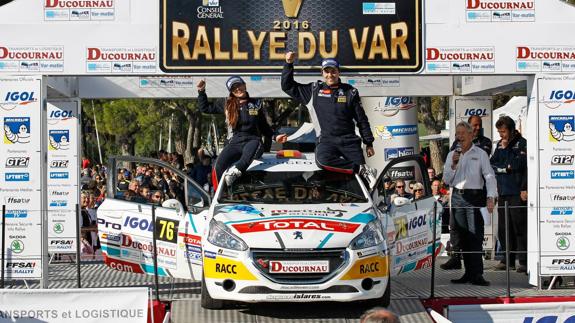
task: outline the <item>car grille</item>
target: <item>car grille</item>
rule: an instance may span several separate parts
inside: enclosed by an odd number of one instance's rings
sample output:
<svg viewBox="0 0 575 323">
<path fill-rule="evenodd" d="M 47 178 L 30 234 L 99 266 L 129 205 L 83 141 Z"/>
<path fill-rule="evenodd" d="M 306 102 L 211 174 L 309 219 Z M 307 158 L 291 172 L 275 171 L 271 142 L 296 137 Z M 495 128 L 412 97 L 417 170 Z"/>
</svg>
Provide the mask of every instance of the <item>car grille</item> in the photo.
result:
<svg viewBox="0 0 575 323">
<path fill-rule="evenodd" d="M 325 282 L 341 270 L 347 264 L 349 257 L 344 249 L 324 249 L 320 250 L 300 249 L 278 250 L 260 249 L 253 249 L 251 253 L 252 259 L 255 266 L 264 276 L 277 283 L 284 284 L 315 284 Z M 298 274 L 286 273 L 269 273 L 269 266 L 264 265 L 269 263 L 269 261 L 329 261 L 329 273 L 302 273 Z"/>
</svg>

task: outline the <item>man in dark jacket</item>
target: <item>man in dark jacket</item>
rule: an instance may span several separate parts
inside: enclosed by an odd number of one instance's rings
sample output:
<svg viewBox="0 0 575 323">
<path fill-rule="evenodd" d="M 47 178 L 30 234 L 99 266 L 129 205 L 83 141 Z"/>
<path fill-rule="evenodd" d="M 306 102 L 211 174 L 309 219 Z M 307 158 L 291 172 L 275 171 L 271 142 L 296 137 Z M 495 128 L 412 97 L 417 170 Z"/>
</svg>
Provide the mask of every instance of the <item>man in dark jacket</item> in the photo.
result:
<svg viewBox="0 0 575 323">
<path fill-rule="evenodd" d="M 440 268 L 445 270 L 456 269 L 461 269 L 461 254 L 459 253 L 461 249 L 460 242 L 460 234 L 457 230 L 456 226 L 451 225 L 453 219 L 450 218 L 450 241 L 452 253 L 451 258 L 445 263 L 440 265 Z M 472 144 L 480 148 L 486 152 L 488 156 L 491 154 L 492 146 L 492 140 L 482 135 L 483 130 L 481 117 L 476 115 L 468 117 L 468 122 L 471 126 L 473 130 L 473 137 Z M 450 151 L 456 150 L 461 147 L 459 141 L 456 139 L 451 146 Z"/>
<path fill-rule="evenodd" d="M 515 128 L 515 122 L 509 116 L 502 116 L 496 123 L 496 127 L 501 139 L 498 143 L 490 161 L 496 175 L 499 196 L 498 205 L 498 238 L 504 251 L 507 247 L 511 251 L 509 259 L 509 267 L 514 269 L 516 257 L 520 261 L 516 272 L 526 272 L 527 258 L 527 209 L 523 206 L 522 195 L 526 195 L 527 183 L 527 155 L 526 148 L 527 142 Z M 508 206 L 509 228 L 510 246 L 505 245 L 505 201 Z M 507 265 L 504 260 L 495 267 L 502 270 L 506 269 Z"/>
<path fill-rule="evenodd" d="M 375 184 L 375 170 L 366 165 L 361 146 L 362 142 L 366 146 L 365 150 L 368 158 L 375 154 L 373 147 L 374 138 L 358 92 L 353 86 L 341 82 L 339 75 L 339 63 L 334 59 L 324 59 L 322 63 L 322 75 L 325 80 L 307 84 L 299 84 L 293 79 L 295 54 L 289 51 L 286 55 L 286 62 L 283 68 L 281 82 L 282 90 L 291 97 L 303 104 L 307 105 L 317 135 L 316 162 L 320 168 L 331 171 L 351 174 L 358 173 L 363 176 L 370 186 Z M 356 124 L 359 129 L 360 139 L 355 133 Z"/>
</svg>

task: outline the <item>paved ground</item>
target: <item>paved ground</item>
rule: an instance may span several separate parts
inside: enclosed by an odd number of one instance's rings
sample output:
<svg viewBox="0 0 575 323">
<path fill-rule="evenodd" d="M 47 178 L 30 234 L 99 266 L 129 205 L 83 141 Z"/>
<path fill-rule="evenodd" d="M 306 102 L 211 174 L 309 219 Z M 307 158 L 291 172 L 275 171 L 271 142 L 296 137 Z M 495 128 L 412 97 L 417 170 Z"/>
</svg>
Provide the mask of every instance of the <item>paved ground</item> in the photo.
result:
<svg viewBox="0 0 575 323">
<path fill-rule="evenodd" d="M 160 297 L 165 300 L 172 300 L 172 322 L 204 322 L 208 323 L 239 322 L 358 322 L 358 318 L 367 309 L 354 304 L 259 304 L 220 311 L 208 311 L 200 308 L 200 283 L 177 279 L 160 278 Z M 430 297 L 431 270 L 427 269 L 392 278 L 392 301 L 390 309 L 401 315 L 402 322 L 431 322 L 419 300 Z M 489 297 L 506 296 L 506 272 L 492 270 L 496 262 L 486 261 L 485 278 L 492 283 L 488 288 L 469 285 L 454 285 L 449 282 L 450 279 L 458 278 L 463 274 L 463 270 L 443 271 L 437 265 L 435 284 L 435 297 Z M 148 286 L 153 288 L 153 277 L 116 271 L 105 267 L 100 261 L 84 262 L 81 267 L 81 275 L 82 287 Z M 566 287 L 549 291 L 540 291 L 527 284 L 527 275 L 511 272 L 511 296 L 533 296 L 540 295 L 557 296 L 572 295 L 574 286 L 571 281 Z M 50 264 L 50 288 L 77 288 L 76 265 L 68 263 Z M 25 288 L 25 284 L 21 281 L 7 282 L 7 288 Z M 31 288 L 38 288 L 38 282 L 27 282 Z M 439 258 L 438 265 L 446 260 Z"/>
</svg>

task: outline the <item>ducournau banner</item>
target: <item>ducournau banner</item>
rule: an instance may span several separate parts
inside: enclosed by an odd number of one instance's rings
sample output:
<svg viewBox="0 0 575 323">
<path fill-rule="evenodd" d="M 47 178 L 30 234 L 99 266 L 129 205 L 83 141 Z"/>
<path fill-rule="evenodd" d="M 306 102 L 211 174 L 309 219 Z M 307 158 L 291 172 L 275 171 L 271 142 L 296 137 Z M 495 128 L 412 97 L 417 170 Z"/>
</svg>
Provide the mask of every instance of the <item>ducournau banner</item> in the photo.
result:
<svg viewBox="0 0 575 323">
<path fill-rule="evenodd" d="M 422 40 L 422 0 L 375 2 L 340 0 L 313 1 L 297 0 L 268 1 L 260 0 L 245 1 L 205 0 L 163 0 L 161 4 L 160 67 L 166 73 L 222 74 L 226 73 L 259 74 L 280 73 L 287 50 L 296 52 L 298 59 L 295 70 L 316 72 L 323 58 L 336 58 L 346 70 L 359 73 L 414 73 L 420 71 L 423 65 Z"/>
</svg>

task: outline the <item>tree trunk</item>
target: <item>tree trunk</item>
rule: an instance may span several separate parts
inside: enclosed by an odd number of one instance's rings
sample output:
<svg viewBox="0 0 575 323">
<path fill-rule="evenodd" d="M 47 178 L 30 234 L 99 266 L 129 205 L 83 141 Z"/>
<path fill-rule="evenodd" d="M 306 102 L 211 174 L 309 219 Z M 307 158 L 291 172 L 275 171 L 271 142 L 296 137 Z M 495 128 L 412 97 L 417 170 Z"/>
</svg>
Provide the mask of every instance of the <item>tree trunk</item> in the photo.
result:
<svg viewBox="0 0 575 323">
<path fill-rule="evenodd" d="M 418 108 L 420 120 L 423 123 L 427 130 L 428 134 L 439 134 L 443 128 L 448 109 L 448 99 L 443 97 L 439 98 L 422 97 L 418 99 Z M 435 169 L 436 173 L 441 173 L 443 170 L 444 161 L 443 160 L 443 146 L 441 140 L 430 140 L 430 157 L 431 167 Z"/>
<path fill-rule="evenodd" d="M 186 115 L 187 119 L 187 123 L 188 127 L 187 126 L 186 144 L 184 156 L 185 163 L 192 163 L 193 161 L 193 150 L 192 152 L 193 144 L 193 139 L 195 130 L 197 126 L 193 117 L 188 114 Z"/>
<path fill-rule="evenodd" d="M 202 145 L 202 118 L 201 113 L 198 112 L 193 114 L 194 115 L 195 123 L 195 130 L 193 136 L 193 143 L 192 147 L 195 149 L 199 149 Z"/>
</svg>

